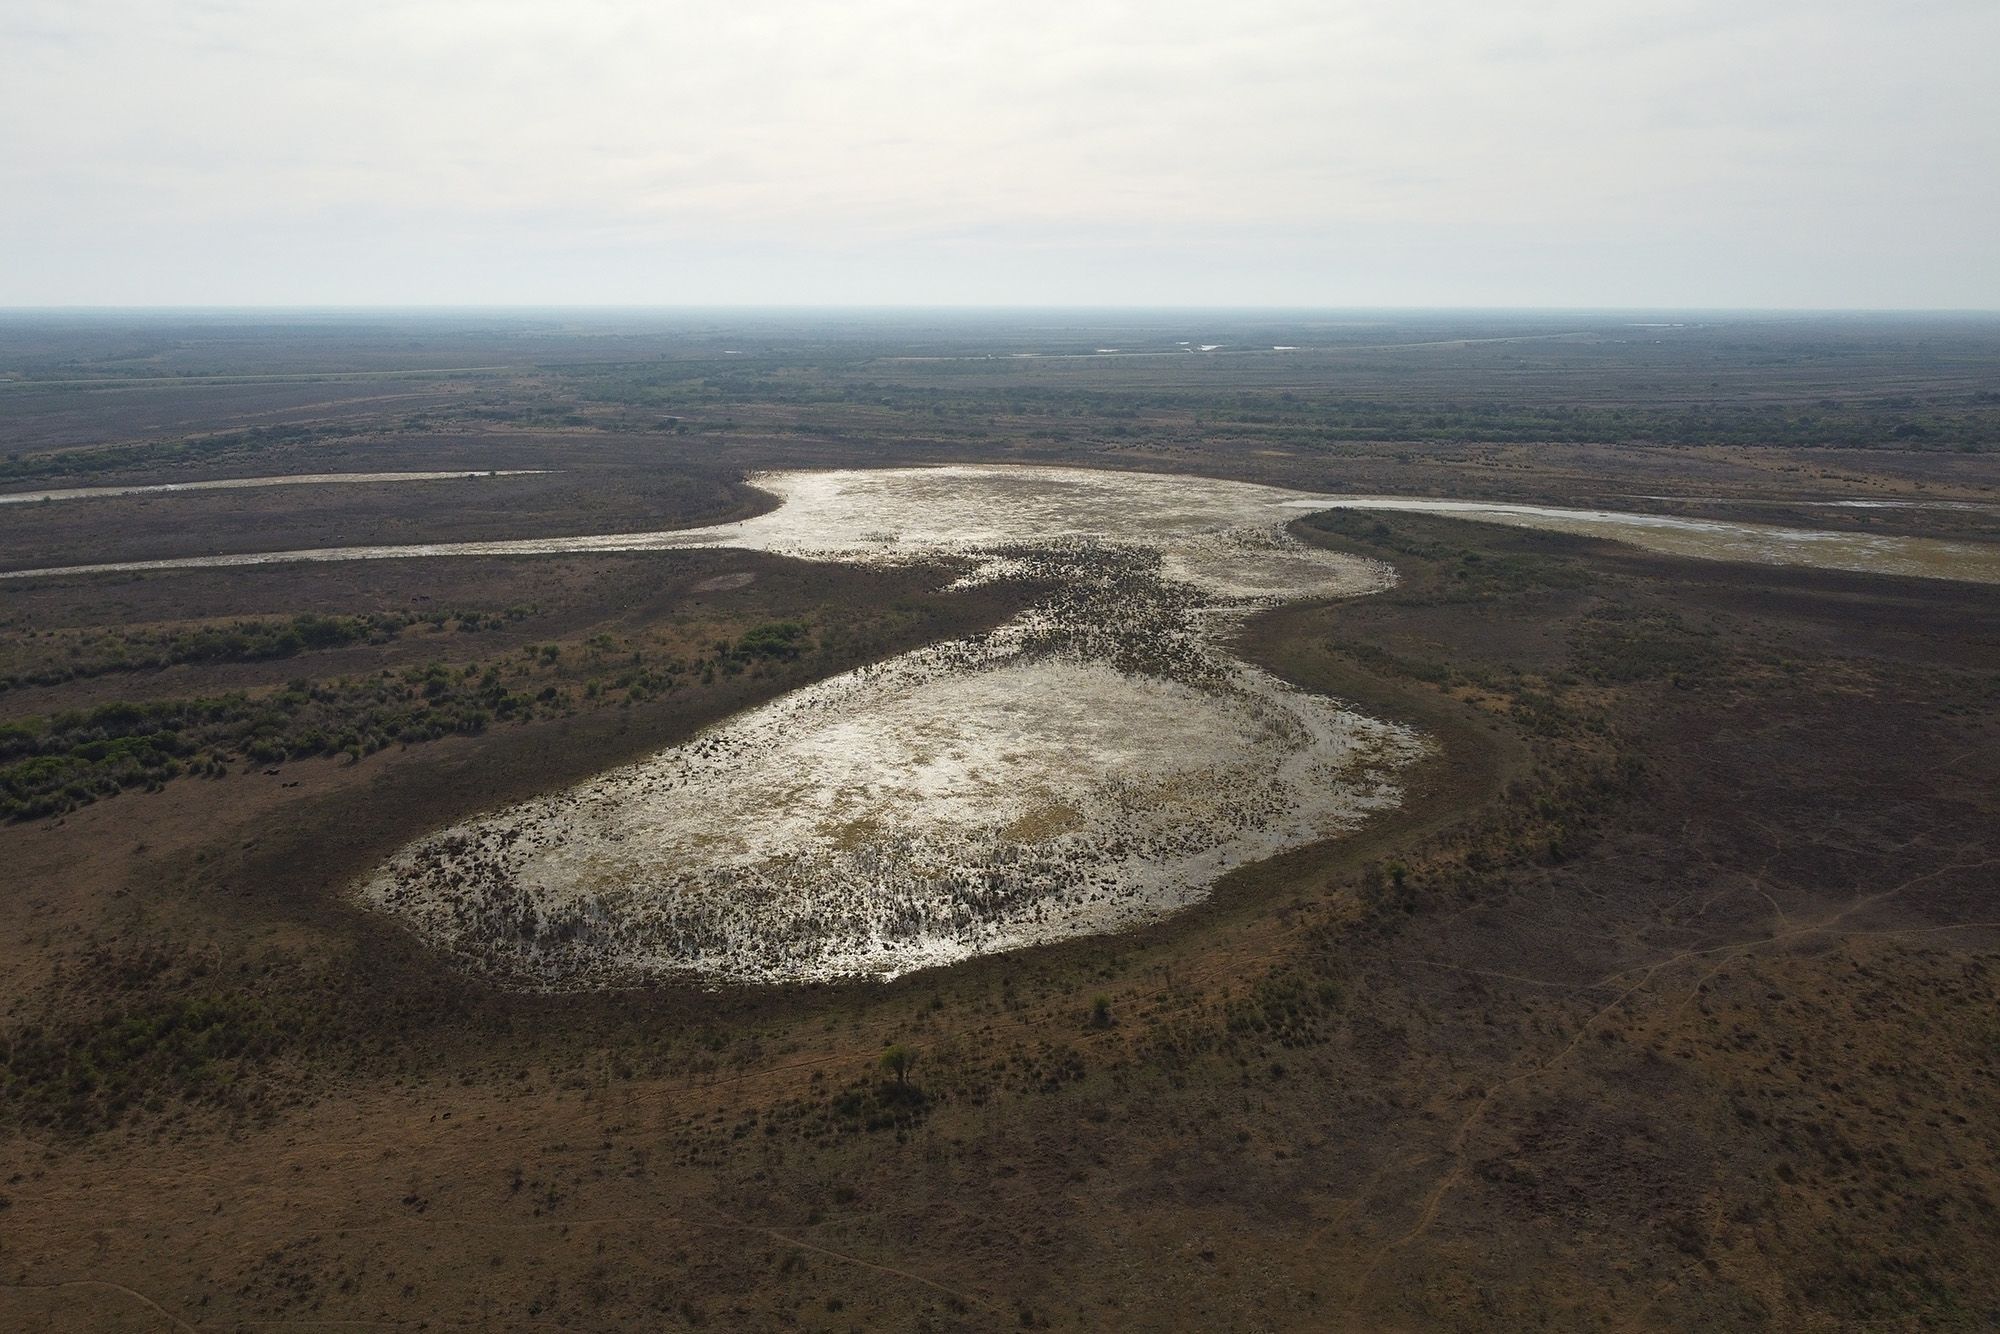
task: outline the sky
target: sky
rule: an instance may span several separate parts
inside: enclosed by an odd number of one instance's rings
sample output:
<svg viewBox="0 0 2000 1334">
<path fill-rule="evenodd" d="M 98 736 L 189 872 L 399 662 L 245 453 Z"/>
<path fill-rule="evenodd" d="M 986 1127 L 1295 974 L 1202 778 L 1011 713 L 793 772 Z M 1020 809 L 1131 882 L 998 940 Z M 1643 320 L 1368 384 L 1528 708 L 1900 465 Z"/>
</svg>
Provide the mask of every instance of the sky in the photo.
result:
<svg viewBox="0 0 2000 1334">
<path fill-rule="evenodd" d="M 762 0 L 7 0 L 0 8 L 0 305 L 1207 305 L 2000 309 L 2000 4 L 1993 0 L 1231 0 L 1011 0 L 1007 3 Z"/>
</svg>

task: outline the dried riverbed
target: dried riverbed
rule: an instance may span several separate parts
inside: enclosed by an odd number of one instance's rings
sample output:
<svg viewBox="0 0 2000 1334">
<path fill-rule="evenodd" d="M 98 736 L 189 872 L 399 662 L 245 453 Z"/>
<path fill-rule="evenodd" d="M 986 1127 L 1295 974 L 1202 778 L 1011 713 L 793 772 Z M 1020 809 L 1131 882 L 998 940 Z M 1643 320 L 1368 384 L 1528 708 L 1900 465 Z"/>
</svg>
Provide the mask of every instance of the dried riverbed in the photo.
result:
<svg viewBox="0 0 2000 1334">
<path fill-rule="evenodd" d="M 0 577 L 310 561 L 737 547 L 855 563 L 949 562 L 968 583 L 1028 576 L 1059 591 L 991 635 L 940 644 L 797 691 L 638 764 L 432 834 L 404 848 L 356 891 L 477 971 L 520 985 L 567 989 L 673 977 L 714 984 L 879 976 L 1150 920 L 1199 900 L 1230 867 L 1337 834 L 1398 800 L 1397 772 L 1424 751 L 1422 737 L 1293 689 L 1227 653 L 1224 633 L 1247 611 L 1293 599 L 1367 594 L 1394 578 L 1383 566 L 1306 547 L 1284 532 L 1289 519 L 1325 507 L 1403 509 L 1610 537 L 1678 555 L 2000 581 L 2000 549 L 1982 544 L 1502 503 L 1333 495 L 1165 475 L 993 466 L 771 474 L 755 479 L 781 503 L 755 519 L 698 529 L 547 539 L 328 549 L 124 563 Z"/>
<path fill-rule="evenodd" d="M 965 581 L 1030 576 L 1060 590 L 990 635 L 935 645 L 792 693 L 641 763 L 417 840 L 360 887 L 362 897 L 480 970 L 519 984 L 568 988 L 674 975 L 716 984 L 880 976 L 1150 920 L 1199 900 L 1230 867 L 1339 833 L 1397 800 L 1396 772 L 1425 749 L 1418 735 L 1294 689 L 1223 651 L 1218 634 L 1247 610 L 1285 598 L 1365 593 L 1390 581 L 1384 567 L 1294 543 L 1264 489 L 1169 478 L 1136 487 L 1104 475 L 971 468 L 898 474 L 823 474 L 764 479 L 786 503 L 746 525 L 764 548 L 863 561 L 955 559 Z"/>
</svg>

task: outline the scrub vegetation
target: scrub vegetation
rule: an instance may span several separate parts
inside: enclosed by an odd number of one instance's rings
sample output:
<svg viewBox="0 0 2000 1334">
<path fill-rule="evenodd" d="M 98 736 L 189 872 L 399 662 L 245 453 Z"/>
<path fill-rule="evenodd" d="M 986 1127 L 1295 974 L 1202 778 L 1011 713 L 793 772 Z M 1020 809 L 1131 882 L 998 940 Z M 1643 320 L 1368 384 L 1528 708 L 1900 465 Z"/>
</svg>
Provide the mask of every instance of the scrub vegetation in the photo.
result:
<svg viewBox="0 0 2000 1334">
<path fill-rule="evenodd" d="M 1992 1058 L 2000 967 L 2000 594 L 1985 584 L 1683 559 L 1581 538 L 1404 513 L 1321 512 L 1291 525 L 1297 540 L 1394 565 L 1400 582 L 1373 596 L 1270 608 L 1231 632 L 1229 651 L 1289 682 L 1436 741 L 1400 778 L 1405 800 L 1344 836 L 1233 869 L 1207 901 L 1165 922 L 867 983 L 536 994 L 489 986 L 350 896 L 360 877 L 424 834 L 635 762 L 813 680 L 1000 625 L 1049 591 L 1023 582 L 944 591 L 955 570 L 849 566 L 731 550 L 388 561 L 10 581 L 3 586 L 6 770 L 47 762 L 97 800 L 1 825 L 0 1326 L 94 1329 L 283 1324 L 610 1328 L 1980 1329 L 2000 1321 L 2000 1094 Z M 0 509 L 1 566 L 328 545 L 631 531 L 743 517 L 765 504 L 737 480 L 755 469 L 990 460 L 1190 472 L 1300 487 L 1712 513 L 1792 525 L 1990 542 L 1996 325 L 1971 319 L 1722 321 L 1648 331 L 1611 318 L 1158 317 L 1052 335 L 1045 320 L 810 325 L 788 316 L 583 338 L 546 323 L 413 322 L 389 337 L 336 322 L 223 343 L 175 325 L 0 327 L 0 401 L 24 489 L 74 475 L 52 459 L 129 450 L 92 479 L 159 482 L 250 472 L 548 467 L 548 475 L 407 487 L 270 488 Z M 135 757 L 168 732 L 225 772 L 160 778 Z M 311 432 L 195 461 L 180 442 L 277 424 Z M 340 379 L 367 367 L 499 366 L 495 373 Z M 387 744 L 293 753 L 309 730 Z M 1832 499 L 1900 502 L 1861 512 L 1801 506 Z"/>
<path fill-rule="evenodd" d="M 283 620 L 249 620 L 154 631 L 117 629 L 85 634 L 45 631 L 40 642 L 19 639 L 9 645 L 9 658 L 19 665 L 12 674 L 0 677 L 0 690 L 21 686 L 49 686 L 72 680 L 120 672 L 145 672 L 182 664 L 265 661 L 365 643 L 385 643 L 413 625 L 474 634 L 491 625 L 524 620 L 534 609 L 515 607 L 501 613 L 454 611 L 380 613 L 352 616 L 305 613 Z"/>
<path fill-rule="evenodd" d="M 365 677 L 295 678 L 275 691 L 109 703 L 0 723 L 0 819 L 33 819 L 61 813 L 126 790 L 157 791 L 173 778 L 224 778 L 232 765 L 273 766 L 325 756 L 353 764 L 379 750 L 483 733 L 488 727 L 639 703 L 747 673 L 760 680 L 785 671 L 822 672 L 821 651 L 853 653 L 856 625 L 831 640 L 815 639 L 802 621 L 751 624 L 738 638 L 720 637 L 682 654 L 662 654 L 602 634 L 578 644 L 533 644 L 509 658 L 448 663 L 440 660 Z M 301 651 L 385 639 L 416 619 L 392 616 L 308 617 L 283 627 L 249 621 L 215 629 L 180 632 L 149 662 L 117 653 L 103 670 L 144 671 L 173 663 L 286 659 Z M 477 612 L 421 622 L 468 632 L 486 620 Z M 44 686 L 98 672 L 33 673 L 26 683 Z"/>
</svg>

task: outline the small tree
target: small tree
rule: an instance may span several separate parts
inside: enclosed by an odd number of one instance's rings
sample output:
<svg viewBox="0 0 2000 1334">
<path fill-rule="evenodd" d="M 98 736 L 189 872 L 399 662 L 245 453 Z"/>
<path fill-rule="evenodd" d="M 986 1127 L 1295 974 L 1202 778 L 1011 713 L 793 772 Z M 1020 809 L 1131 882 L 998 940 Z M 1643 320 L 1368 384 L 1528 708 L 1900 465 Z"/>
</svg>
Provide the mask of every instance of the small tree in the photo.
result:
<svg viewBox="0 0 2000 1334">
<path fill-rule="evenodd" d="M 907 1086 L 909 1072 L 917 1062 L 917 1053 L 905 1044 L 897 1043 L 886 1048 L 880 1057 L 879 1066 L 884 1072 L 894 1076 L 899 1086 Z"/>
</svg>

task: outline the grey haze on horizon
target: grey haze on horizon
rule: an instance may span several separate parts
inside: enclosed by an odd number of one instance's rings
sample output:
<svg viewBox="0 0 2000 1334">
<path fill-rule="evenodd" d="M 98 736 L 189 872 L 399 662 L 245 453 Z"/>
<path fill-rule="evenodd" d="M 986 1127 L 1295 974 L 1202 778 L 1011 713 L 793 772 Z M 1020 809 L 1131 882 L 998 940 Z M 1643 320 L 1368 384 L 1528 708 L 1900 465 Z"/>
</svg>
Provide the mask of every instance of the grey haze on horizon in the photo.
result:
<svg viewBox="0 0 2000 1334">
<path fill-rule="evenodd" d="M 1378 307 L 2000 308 L 2000 79 L 2000 5 L 1988 0 L 1540 3 L 1026 0 L 1005 6 L 869 1 L 740 0 L 727 6 L 600 0 L 358 0 L 337 6 L 289 0 L 9 0 L 0 19 L 0 305 L 1003 305 Z"/>
</svg>

